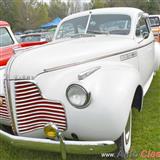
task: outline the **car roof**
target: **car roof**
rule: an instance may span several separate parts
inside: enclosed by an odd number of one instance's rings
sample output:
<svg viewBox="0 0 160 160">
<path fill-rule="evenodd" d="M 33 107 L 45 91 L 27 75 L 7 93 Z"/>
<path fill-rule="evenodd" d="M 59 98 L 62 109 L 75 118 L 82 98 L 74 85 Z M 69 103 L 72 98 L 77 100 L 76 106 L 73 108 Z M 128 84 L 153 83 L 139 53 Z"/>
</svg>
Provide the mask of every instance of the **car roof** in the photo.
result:
<svg viewBox="0 0 160 160">
<path fill-rule="evenodd" d="M 4 21 L 0 21 L 0 26 L 10 26 L 8 22 Z"/>
<path fill-rule="evenodd" d="M 160 19 L 160 15 L 149 15 L 150 18 L 154 17 L 152 18 L 159 17 Z"/>
</svg>

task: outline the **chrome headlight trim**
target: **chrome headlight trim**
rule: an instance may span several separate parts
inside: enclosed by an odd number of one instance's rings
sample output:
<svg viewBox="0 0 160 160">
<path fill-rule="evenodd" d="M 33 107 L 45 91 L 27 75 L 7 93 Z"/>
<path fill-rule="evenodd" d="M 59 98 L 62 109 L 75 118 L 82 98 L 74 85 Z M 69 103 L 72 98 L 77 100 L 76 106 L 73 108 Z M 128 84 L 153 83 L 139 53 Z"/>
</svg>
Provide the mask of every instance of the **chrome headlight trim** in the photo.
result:
<svg viewBox="0 0 160 160">
<path fill-rule="evenodd" d="M 91 97 L 91 93 L 87 91 L 84 87 L 78 84 L 72 84 L 67 88 L 66 93 L 66 95 L 67 99 L 71 105 L 75 107 L 75 108 L 82 109 L 87 107 L 90 103 Z M 68 94 L 71 88 L 72 89 L 74 87 L 78 87 L 80 90 L 81 88 L 81 90 L 85 95 L 86 96 L 85 101 L 83 104 L 84 105 L 78 105 L 73 103 L 70 99 L 69 95 Z"/>
</svg>

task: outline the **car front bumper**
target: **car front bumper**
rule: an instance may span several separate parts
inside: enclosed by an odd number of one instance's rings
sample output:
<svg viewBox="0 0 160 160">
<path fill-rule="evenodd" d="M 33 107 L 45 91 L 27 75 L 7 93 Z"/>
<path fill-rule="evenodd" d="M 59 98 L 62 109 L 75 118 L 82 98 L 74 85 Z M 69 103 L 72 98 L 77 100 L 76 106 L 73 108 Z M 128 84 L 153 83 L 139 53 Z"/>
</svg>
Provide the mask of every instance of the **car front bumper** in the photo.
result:
<svg viewBox="0 0 160 160">
<path fill-rule="evenodd" d="M 17 136 L 9 134 L 10 133 L 5 132 L 2 130 L 0 130 L 0 138 L 8 142 L 17 147 L 26 148 L 30 149 L 47 151 L 54 152 L 58 152 L 62 154 L 62 159 L 65 160 L 66 158 L 66 153 L 77 154 L 95 154 L 108 153 L 112 153 L 116 151 L 117 150 L 117 146 L 115 142 L 111 141 L 67 141 L 62 139 L 64 138 L 61 138 L 57 141 L 52 140 L 48 139 L 33 138 Z"/>
</svg>

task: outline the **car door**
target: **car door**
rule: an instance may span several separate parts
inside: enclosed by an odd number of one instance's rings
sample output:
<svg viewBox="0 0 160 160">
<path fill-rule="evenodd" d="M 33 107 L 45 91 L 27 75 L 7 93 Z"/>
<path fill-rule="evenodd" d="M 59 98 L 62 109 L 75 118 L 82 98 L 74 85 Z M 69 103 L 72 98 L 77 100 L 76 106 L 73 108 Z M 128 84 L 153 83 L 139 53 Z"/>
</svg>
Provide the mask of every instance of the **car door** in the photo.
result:
<svg viewBox="0 0 160 160">
<path fill-rule="evenodd" d="M 154 38 L 149 25 L 149 19 L 142 16 L 139 20 L 136 27 L 135 39 L 136 39 L 138 46 L 138 50 L 137 48 L 138 53 L 139 69 L 143 86 L 145 87 L 149 81 L 151 77 L 154 70 Z"/>
</svg>

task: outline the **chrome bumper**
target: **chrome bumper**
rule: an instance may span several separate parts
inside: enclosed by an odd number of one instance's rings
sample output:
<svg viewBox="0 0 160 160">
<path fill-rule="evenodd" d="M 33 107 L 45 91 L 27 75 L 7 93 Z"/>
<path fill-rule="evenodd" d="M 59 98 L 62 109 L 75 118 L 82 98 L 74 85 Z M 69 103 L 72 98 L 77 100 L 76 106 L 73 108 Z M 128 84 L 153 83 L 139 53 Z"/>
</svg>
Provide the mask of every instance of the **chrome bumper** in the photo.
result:
<svg viewBox="0 0 160 160">
<path fill-rule="evenodd" d="M 117 148 L 117 145 L 112 141 L 66 141 L 60 138 L 60 140 L 58 141 L 50 140 L 48 139 L 32 138 L 25 137 L 15 136 L 7 133 L 2 130 L 0 130 L 0 138 L 8 142 L 17 147 L 27 148 L 30 149 L 47 151 L 56 152 L 60 152 L 62 155 L 62 159 L 65 160 L 66 158 L 66 153 L 81 154 L 93 154 L 110 153 L 115 152 Z"/>
</svg>

